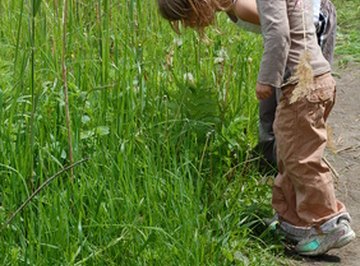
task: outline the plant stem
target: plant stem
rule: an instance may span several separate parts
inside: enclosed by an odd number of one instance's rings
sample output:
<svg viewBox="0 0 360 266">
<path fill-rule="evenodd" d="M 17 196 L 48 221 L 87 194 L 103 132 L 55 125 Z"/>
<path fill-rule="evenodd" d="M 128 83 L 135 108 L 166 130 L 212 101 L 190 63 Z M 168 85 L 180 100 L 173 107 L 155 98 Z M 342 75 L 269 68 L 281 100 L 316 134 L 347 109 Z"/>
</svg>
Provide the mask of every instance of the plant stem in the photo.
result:
<svg viewBox="0 0 360 266">
<path fill-rule="evenodd" d="M 31 12 L 31 34 L 30 38 L 31 42 L 31 98 L 32 106 L 30 124 L 30 154 L 31 159 L 30 164 L 30 172 L 29 174 L 31 189 L 33 189 L 34 183 L 33 185 L 34 179 L 33 181 L 34 174 L 33 176 L 34 168 L 34 123 L 36 108 L 35 87 L 35 0 L 32 1 Z"/>
<path fill-rule="evenodd" d="M 88 158 L 85 158 L 75 163 L 70 165 L 59 171 L 55 174 L 49 178 L 32 193 L 20 206 L 10 217 L 3 225 L 0 231 L 2 231 L 5 227 L 11 223 L 18 213 L 22 211 L 30 202 L 34 197 L 38 194 L 47 186 L 57 177 L 63 173 L 69 170 L 71 170 L 75 167 L 89 160 Z"/>
<path fill-rule="evenodd" d="M 66 52 L 66 48 L 67 18 L 68 1 L 64 0 L 63 9 L 63 13 L 62 22 L 63 26 L 62 47 L 62 70 L 63 86 L 64 94 L 65 106 L 66 124 L 68 136 L 69 159 L 71 165 L 72 163 L 73 165 L 73 156 L 72 139 L 71 120 L 69 106 L 68 88 L 67 77 L 67 71 L 65 59 Z M 70 177 L 73 182 L 74 176 L 73 168 L 70 169 L 70 170 Z"/>
</svg>

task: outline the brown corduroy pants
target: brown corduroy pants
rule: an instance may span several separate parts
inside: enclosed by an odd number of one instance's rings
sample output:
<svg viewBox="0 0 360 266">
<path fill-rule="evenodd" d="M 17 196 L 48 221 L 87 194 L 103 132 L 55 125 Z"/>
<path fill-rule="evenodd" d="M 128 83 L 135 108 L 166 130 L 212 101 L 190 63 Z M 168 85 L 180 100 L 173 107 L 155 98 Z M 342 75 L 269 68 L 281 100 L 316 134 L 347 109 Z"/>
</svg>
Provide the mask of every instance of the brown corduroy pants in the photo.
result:
<svg viewBox="0 0 360 266">
<path fill-rule="evenodd" d="M 278 174 L 273 187 L 273 194 L 272 205 L 282 219 L 295 226 L 304 226 L 319 225 L 340 213 L 345 211 L 345 206 L 336 199 L 331 172 L 328 167 L 322 160 L 327 140 L 326 120 L 335 102 L 336 85 L 332 75 L 328 73 L 315 78 L 311 94 L 290 105 L 289 100 L 296 85 L 288 85 L 283 88 L 283 95 L 277 108 L 274 129 L 277 142 Z"/>
</svg>

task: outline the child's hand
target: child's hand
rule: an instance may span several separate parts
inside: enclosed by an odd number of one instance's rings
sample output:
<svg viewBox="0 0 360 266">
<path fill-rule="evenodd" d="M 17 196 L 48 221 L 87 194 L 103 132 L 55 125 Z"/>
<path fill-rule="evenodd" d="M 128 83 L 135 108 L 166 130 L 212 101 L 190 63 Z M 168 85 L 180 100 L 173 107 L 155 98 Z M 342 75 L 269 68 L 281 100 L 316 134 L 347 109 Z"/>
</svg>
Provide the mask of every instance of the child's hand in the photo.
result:
<svg viewBox="0 0 360 266">
<path fill-rule="evenodd" d="M 256 95 L 258 99 L 259 100 L 263 100 L 271 96 L 273 92 L 273 90 L 271 86 L 270 85 L 266 85 L 258 83 L 257 82 L 256 89 Z"/>
</svg>

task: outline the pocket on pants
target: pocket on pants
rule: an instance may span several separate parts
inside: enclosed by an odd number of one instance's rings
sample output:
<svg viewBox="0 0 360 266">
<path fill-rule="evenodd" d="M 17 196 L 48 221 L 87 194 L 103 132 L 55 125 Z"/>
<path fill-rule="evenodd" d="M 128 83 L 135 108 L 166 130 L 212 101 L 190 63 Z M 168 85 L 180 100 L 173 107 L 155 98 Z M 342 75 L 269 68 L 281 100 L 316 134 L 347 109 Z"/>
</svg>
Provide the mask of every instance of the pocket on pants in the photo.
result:
<svg viewBox="0 0 360 266">
<path fill-rule="evenodd" d="M 333 100 L 335 96 L 335 84 L 336 84 L 332 77 L 329 78 L 331 79 L 327 79 L 322 82 L 317 83 L 315 82 L 314 86 L 315 87 L 310 90 L 310 92 L 306 97 L 307 100 L 312 103 L 318 103 L 325 102 L 329 100 Z"/>
<path fill-rule="evenodd" d="M 312 103 L 318 103 L 325 102 L 334 98 L 335 94 L 335 86 L 333 85 L 329 85 L 331 86 L 321 87 L 315 88 L 315 89 L 310 91 L 310 92 L 306 97 L 307 100 Z"/>
<path fill-rule="evenodd" d="M 320 78 L 314 82 L 314 87 L 306 97 L 307 105 L 310 111 L 309 115 L 312 117 L 314 125 L 318 126 L 326 121 L 333 107 L 335 102 L 336 90 L 336 82 L 330 75 L 324 78 Z"/>
</svg>

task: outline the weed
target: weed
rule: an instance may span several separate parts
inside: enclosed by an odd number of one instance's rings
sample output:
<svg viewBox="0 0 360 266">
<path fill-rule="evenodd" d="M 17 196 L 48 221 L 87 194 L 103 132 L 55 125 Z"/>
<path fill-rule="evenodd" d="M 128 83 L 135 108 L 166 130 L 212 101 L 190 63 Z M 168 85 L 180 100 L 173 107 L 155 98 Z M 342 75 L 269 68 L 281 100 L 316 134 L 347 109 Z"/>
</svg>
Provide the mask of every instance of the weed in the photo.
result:
<svg viewBox="0 0 360 266">
<path fill-rule="evenodd" d="M 187 31 L 180 37 L 175 35 L 169 26 L 159 16 L 154 2 L 115 0 L 94 1 L 68 0 L 66 32 L 63 23 L 64 1 L 13 0 L 0 2 L 0 14 L 2 21 L 0 28 L 0 171 L 0 219 L 1 225 L 32 194 L 32 199 L 0 234 L 0 265 L 59 265 L 228 265 L 234 263 L 242 265 L 275 265 L 279 262 L 277 242 L 262 233 L 261 218 L 270 215 L 270 188 L 258 182 L 259 175 L 249 160 L 249 151 L 257 141 L 257 104 L 254 89 L 261 50 L 260 37 L 240 32 L 224 17 L 218 18 L 223 32 L 213 29 L 208 31 L 209 43 L 201 43 L 196 33 Z M 74 169 L 73 182 L 69 182 L 70 173 L 65 173 L 38 193 L 32 193 L 50 177 L 72 163 L 72 155 L 76 161 L 89 157 L 89 162 Z"/>
</svg>

